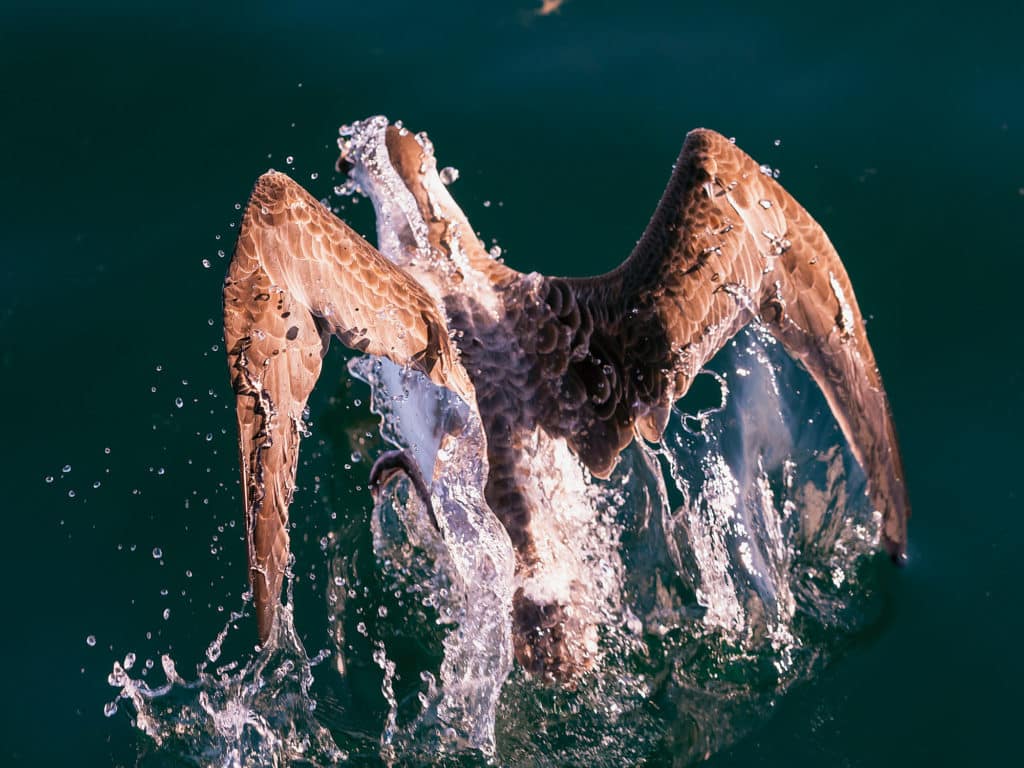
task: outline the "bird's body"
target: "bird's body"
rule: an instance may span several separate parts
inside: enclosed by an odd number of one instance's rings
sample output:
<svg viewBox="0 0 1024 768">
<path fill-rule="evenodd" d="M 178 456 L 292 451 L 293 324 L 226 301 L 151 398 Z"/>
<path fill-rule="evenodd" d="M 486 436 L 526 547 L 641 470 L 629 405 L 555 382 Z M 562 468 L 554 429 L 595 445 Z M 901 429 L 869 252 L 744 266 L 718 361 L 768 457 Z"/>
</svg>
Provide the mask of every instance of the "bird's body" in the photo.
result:
<svg viewBox="0 0 1024 768">
<path fill-rule="evenodd" d="M 589 476 L 608 477 L 622 451 L 634 438 L 659 441 L 671 408 L 710 357 L 745 324 L 758 318 L 818 382 L 866 474 L 873 502 L 884 518 L 883 540 L 893 557 L 903 556 L 908 508 L 891 416 L 848 277 L 825 234 L 801 206 L 729 140 L 703 129 L 689 134 L 666 191 L 640 243 L 620 268 L 598 278 L 576 279 L 517 273 L 488 254 L 441 181 L 429 142 L 377 117 L 347 130 L 340 165 L 375 203 L 382 256 L 282 173 L 261 176 L 250 202 L 225 287 L 225 326 L 233 383 L 237 396 L 250 563 L 262 640 L 269 638 L 288 552 L 287 523 L 301 426 L 301 414 L 331 333 L 350 346 L 418 369 L 477 409 L 487 442 L 486 502 L 507 531 L 517 557 L 512 634 L 517 658 L 529 671 L 568 681 L 591 663 L 593 624 L 576 604 L 572 579 L 550 578 L 566 555 L 546 523 L 555 509 L 587 515 Z"/>
</svg>

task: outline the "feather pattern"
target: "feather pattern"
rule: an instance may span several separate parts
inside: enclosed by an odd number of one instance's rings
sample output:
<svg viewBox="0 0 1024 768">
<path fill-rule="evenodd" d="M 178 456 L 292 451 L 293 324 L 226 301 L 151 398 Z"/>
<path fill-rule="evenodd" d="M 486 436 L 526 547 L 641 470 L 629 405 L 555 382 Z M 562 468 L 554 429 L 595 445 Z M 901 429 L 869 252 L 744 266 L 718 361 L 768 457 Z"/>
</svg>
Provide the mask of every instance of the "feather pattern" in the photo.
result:
<svg viewBox="0 0 1024 768">
<path fill-rule="evenodd" d="M 358 147 L 342 155 L 338 167 L 360 174 L 360 183 L 387 186 L 397 177 L 415 205 L 396 220 L 402 265 L 389 261 L 283 174 L 270 172 L 259 178 L 248 206 L 224 289 L 225 331 L 232 382 L 236 393 L 249 561 L 261 642 L 270 638 L 288 556 L 288 507 L 293 493 L 303 411 L 331 335 L 353 348 L 416 367 L 478 408 L 487 438 L 487 503 L 504 525 L 517 552 L 517 577 L 524 580 L 543 566 L 534 547 L 532 521 L 545 510 L 538 506 L 530 449 L 539 434 L 564 442 L 595 476 L 608 477 L 621 451 L 638 435 L 651 442 L 660 440 L 672 406 L 711 357 L 747 323 L 758 318 L 807 369 L 822 390 L 867 478 L 872 501 L 884 517 L 883 542 L 895 560 L 904 557 L 909 506 L 891 413 L 848 276 L 827 235 L 799 203 L 732 142 L 709 129 L 689 133 L 665 191 L 640 242 L 620 267 L 605 275 L 582 279 L 519 273 L 491 258 L 439 177 L 430 141 L 377 118 L 387 170 Z M 588 665 L 572 635 L 586 632 L 585 619 L 557 603 L 538 603 L 519 589 L 513 605 L 516 657 L 528 670 L 568 681 Z"/>
</svg>

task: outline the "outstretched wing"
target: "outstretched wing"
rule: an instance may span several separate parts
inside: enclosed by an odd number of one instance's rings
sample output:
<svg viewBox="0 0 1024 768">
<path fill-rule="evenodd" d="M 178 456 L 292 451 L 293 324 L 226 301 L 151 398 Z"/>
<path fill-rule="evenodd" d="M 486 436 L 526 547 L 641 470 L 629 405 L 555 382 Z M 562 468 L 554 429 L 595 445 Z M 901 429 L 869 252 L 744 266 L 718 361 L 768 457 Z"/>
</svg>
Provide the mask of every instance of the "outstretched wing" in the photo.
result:
<svg viewBox="0 0 1024 768">
<path fill-rule="evenodd" d="M 458 284 L 467 278 L 467 273 L 477 273 L 493 284 L 517 278 L 519 274 L 495 259 L 486 249 L 439 175 L 433 146 L 425 134 L 415 134 L 397 125 L 386 125 L 381 136 L 368 144 L 364 140 L 356 151 L 343 150 L 337 164 L 338 170 L 350 172 L 356 167 L 367 183 L 387 188 L 388 180 L 380 178 L 380 160 L 376 153 L 376 143 L 382 141 L 386 150 L 388 163 L 410 194 L 425 228 L 425 244 L 434 255 L 449 260 L 448 268 L 444 270 L 450 282 Z"/>
<path fill-rule="evenodd" d="M 890 409 L 849 278 L 825 232 L 793 197 L 729 140 L 710 130 L 695 130 L 688 135 L 667 188 L 640 242 L 626 262 L 613 272 L 591 279 L 546 278 L 533 290 L 542 311 L 524 311 L 520 339 L 530 338 L 553 382 L 553 406 L 539 418 L 565 436 L 594 473 L 606 475 L 635 432 L 654 442 L 661 437 L 673 402 L 685 394 L 696 374 L 724 343 L 755 317 L 760 318 L 793 357 L 805 366 L 823 392 L 856 457 L 867 473 L 872 502 L 884 515 L 883 541 L 894 559 L 904 556 L 909 507 Z"/>
<path fill-rule="evenodd" d="M 351 347 L 420 369 L 434 381 L 471 400 L 472 387 L 451 346 L 445 321 L 425 290 L 284 174 L 269 172 L 260 177 L 250 198 L 224 286 L 224 328 L 232 386 L 235 392 L 250 577 L 261 643 L 270 637 L 289 555 L 288 508 L 294 491 L 299 442 L 303 431 L 303 409 L 321 371 L 321 360 L 332 334 Z"/>
</svg>

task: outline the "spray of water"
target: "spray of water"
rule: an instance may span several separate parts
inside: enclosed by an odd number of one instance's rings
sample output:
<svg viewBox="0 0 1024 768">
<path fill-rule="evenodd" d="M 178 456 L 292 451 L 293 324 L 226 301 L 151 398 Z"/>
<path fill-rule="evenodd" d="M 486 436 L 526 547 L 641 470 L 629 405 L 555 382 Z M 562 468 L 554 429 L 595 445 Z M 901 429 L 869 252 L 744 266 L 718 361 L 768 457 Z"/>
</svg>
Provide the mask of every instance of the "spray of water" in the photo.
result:
<svg viewBox="0 0 1024 768">
<path fill-rule="evenodd" d="M 754 326 L 735 337 L 708 372 L 721 388 L 721 404 L 692 414 L 675 410 L 661 445 L 631 445 L 607 482 L 591 479 L 560 440 L 537 439 L 537 463 L 551 469 L 550 495 L 559 499 L 540 532 L 563 571 L 531 589 L 567 588 L 595 620 L 594 666 L 573 689 L 551 687 L 512 668 L 511 596 L 517 587 L 510 541 L 483 498 L 487 450 L 475 405 L 386 360 L 366 357 L 350 361 L 349 372 L 369 385 L 383 440 L 411 452 L 431 486 L 435 523 L 402 474 L 379 490 L 363 536 L 351 525 L 332 536 L 325 565 L 332 651 L 309 660 L 292 624 L 290 607 L 280 613 L 276 642 L 247 659 L 216 666 L 228 628 L 215 640 L 193 681 L 186 682 L 165 656 L 166 685 L 151 689 L 119 661 L 109 678 L 117 693 L 107 712 L 123 705 L 155 752 L 198 765 L 323 765 L 352 760 L 360 764 L 493 763 L 513 765 L 626 765 L 657 755 L 681 764 L 705 758 L 761 722 L 787 688 L 812 677 L 877 610 L 868 595 L 880 523 L 866 499 L 864 481 L 818 391 L 766 332 Z M 383 118 L 345 128 L 342 141 L 365 160 L 344 192 L 366 191 L 374 200 L 382 251 L 400 264 L 425 248 L 422 220 L 381 152 Z"/>
</svg>

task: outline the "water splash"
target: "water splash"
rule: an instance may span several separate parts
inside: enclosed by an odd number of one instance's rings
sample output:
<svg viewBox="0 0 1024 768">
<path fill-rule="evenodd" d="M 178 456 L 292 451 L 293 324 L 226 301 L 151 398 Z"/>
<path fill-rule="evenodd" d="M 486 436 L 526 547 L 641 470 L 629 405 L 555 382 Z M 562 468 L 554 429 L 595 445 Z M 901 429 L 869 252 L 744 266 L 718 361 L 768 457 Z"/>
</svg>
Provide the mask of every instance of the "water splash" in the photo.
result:
<svg viewBox="0 0 1024 768">
<path fill-rule="evenodd" d="M 505 679 L 511 668 L 511 609 L 514 554 L 507 534 L 486 504 L 483 492 L 487 474 L 486 446 L 477 410 L 415 371 L 401 368 L 385 359 L 366 357 L 350 361 L 349 372 L 372 386 L 372 410 L 381 416 L 381 432 L 387 441 L 414 454 L 426 478 L 432 479 L 432 503 L 439 530 L 435 530 L 417 495 L 404 490 L 404 504 L 388 493 L 375 507 L 373 519 L 374 550 L 378 560 L 397 578 L 426 586 L 441 623 L 451 628 L 444 637 L 439 685 L 420 695 L 421 710 L 407 729 L 417 737 L 404 740 L 406 748 L 422 748 L 425 738 L 432 750 L 448 748 L 477 750 L 488 757 L 494 752 L 495 709 Z M 384 740 L 388 754 L 395 736 L 387 733 Z M 392 703 L 389 719 L 396 714 Z"/>
<path fill-rule="evenodd" d="M 769 717 L 776 700 L 794 685 L 812 678 L 853 633 L 877 618 L 878 602 L 869 596 L 880 523 L 864 493 L 865 481 L 817 389 L 763 328 L 753 327 L 741 333 L 715 363 L 723 390 L 723 405 L 690 415 L 676 409 L 661 446 L 630 446 L 605 488 L 604 507 L 617 513 L 624 580 L 617 618 L 603 627 L 601 663 L 575 691 L 552 691 L 519 674 L 510 678 L 499 715 L 499 755 L 510 764 L 629 765 L 657 755 L 681 765 L 699 761 L 730 744 Z"/>
<path fill-rule="evenodd" d="M 279 611 L 271 641 L 241 668 L 235 661 L 209 671 L 206 661 L 198 666 L 196 679 L 187 683 L 178 673 L 173 659 L 167 653 L 160 658 L 166 681 L 164 685 L 153 687 L 129 674 L 135 656 L 131 653 L 123 665 L 115 661 L 107 682 L 119 691 L 115 699 L 106 705 L 104 712 L 113 717 L 121 703 L 128 703 L 134 726 L 151 739 L 149 747 L 141 756 L 141 765 L 150 757 L 157 761 L 168 756 L 185 758 L 194 764 L 230 768 L 246 766 L 334 765 L 348 756 L 337 747 L 330 733 L 314 718 L 316 703 L 310 694 L 313 664 L 323 659 L 309 660 L 294 629 L 290 604 Z M 230 625 L 243 615 L 237 613 L 208 649 L 207 656 L 216 661 Z"/>
<path fill-rule="evenodd" d="M 150 738 L 151 752 L 200 765 L 325 765 L 347 760 L 364 764 L 389 764 L 626 765 L 652 758 L 684 764 L 706 758 L 766 719 L 779 695 L 812 676 L 837 653 L 846 638 L 877 618 L 871 586 L 880 521 L 866 500 L 864 479 L 816 387 L 765 331 L 753 326 L 731 341 L 712 366 L 723 396 L 717 407 L 674 412 L 660 446 L 631 445 L 608 481 L 591 479 L 560 440 L 540 439 L 532 449 L 539 464 L 555 468 L 548 495 L 560 499 L 537 533 L 563 571 L 530 589 L 569 589 L 591 618 L 594 666 L 573 689 L 553 687 L 511 668 L 511 596 L 516 587 L 511 544 L 484 500 L 486 448 L 476 408 L 415 373 L 374 357 L 352 360 L 350 374 L 370 385 L 383 441 L 410 451 L 430 485 L 437 527 L 408 480 L 399 474 L 381 489 L 371 509 L 332 499 L 327 504 L 358 509 L 339 521 L 320 549 L 330 554 L 325 592 L 333 665 L 323 665 L 315 690 L 310 662 L 292 624 L 290 608 L 280 612 L 277 640 L 245 663 L 232 661 L 215 668 L 230 625 L 214 640 L 192 683 L 181 679 L 170 656 L 164 657 L 165 685 L 153 688 L 130 676 L 129 664 L 115 664 L 109 680 L 119 691 L 107 711 L 126 704 L 136 727 Z M 374 201 L 381 251 L 398 264 L 437 262 L 427 243 L 426 224 L 384 152 L 385 118 L 373 118 L 342 129 L 341 145 L 356 167 L 343 193 L 364 192 Z M 429 138 L 417 135 L 429 164 L 435 162 Z M 357 446 L 338 443 L 335 455 L 352 456 Z M 465 259 L 456 238 L 451 259 Z"/>
<path fill-rule="evenodd" d="M 590 538 L 574 537 L 577 563 L 614 565 L 603 599 L 597 663 L 573 691 L 552 687 L 511 668 L 509 610 L 513 580 L 510 544 L 483 501 L 486 455 L 475 411 L 424 377 L 373 357 L 351 361 L 350 372 L 372 386 L 372 406 L 386 440 L 411 451 L 431 479 L 438 531 L 410 483 L 400 475 L 381 490 L 367 521 L 357 516 L 335 537 L 329 565 L 334 664 L 321 666 L 314 700 L 310 665 L 285 610 L 276 650 L 262 652 L 244 666 L 229 663 L 186 684 L 165 660 L 168 684 L 152 689 L 118 664 L 110 678 L 157 754 L 176 754 L 200 765 L 330 764 L 347 756 L 361 764 L 426 764 L 447 758 L 463 764 L 550 765 L 565 764 L 626 765 L 659 755 L 690 763 L 727 746 L 769 716 L 776 700 L 795 684 L 808 680 L 841 649 L 847 637 L 876 619 L 878 605 L 870 590 L 879 523 L 864 494 L 864 480 L 815 386 L 765 331 L 753 327 L 738 335 L 715 364 L 723 391 L 722 405 L 689 414 L 675 410 L 662 445 L 629 447 L 610 480 L 588 486 L 596 521 Z M 219 659 L 223 634 L 210 646 L 210 663 Z M 347 456 L 353 447 L 338 445 L 335 452 Z M 365 543 L 351 534 L 363 528 Z"/>
</svg>

